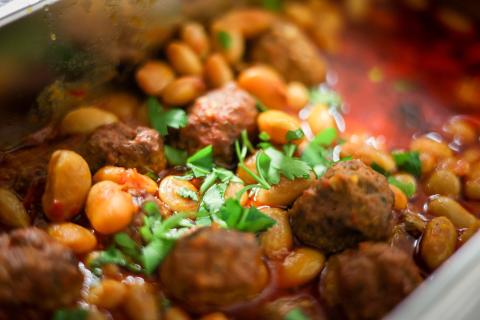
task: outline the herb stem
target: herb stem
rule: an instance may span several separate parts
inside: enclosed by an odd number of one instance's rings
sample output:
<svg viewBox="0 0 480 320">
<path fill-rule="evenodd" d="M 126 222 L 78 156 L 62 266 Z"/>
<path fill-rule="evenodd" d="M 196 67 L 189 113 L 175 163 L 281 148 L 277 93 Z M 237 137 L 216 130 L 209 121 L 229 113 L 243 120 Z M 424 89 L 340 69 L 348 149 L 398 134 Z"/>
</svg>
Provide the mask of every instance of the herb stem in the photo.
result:
<svg viewBox="0 0 480 320">
<path fill-rule="evenodd" d="M 268 190 L 271 187 L 269 183 L 264 179 L 260 177 L 252 171 L 243 163 L 239 163 L 239 165 L 237 165 L 248 173 L 246 174 L 248 174 L 257 181 L 259 182 L 260 186 L 264 189 Z"/>
</svg>

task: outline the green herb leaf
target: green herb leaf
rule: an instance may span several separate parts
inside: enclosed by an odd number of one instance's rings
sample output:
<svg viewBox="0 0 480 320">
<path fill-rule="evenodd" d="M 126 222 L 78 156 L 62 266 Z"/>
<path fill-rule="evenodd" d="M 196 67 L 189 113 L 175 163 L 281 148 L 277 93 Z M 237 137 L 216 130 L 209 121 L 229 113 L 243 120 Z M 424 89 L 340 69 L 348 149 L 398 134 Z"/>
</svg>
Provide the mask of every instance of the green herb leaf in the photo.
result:
<svg viewBox="0 0 480 320">
<path fill-rule="evenodd" d="M 118 249 L 112 246 L 106 250 L 100 252 L 98 256 L 90 262 L 89 267 L 98 274 L 97 270 L 102 266 L 106 264 L 113 264 L 121 266 L 126 268 L 132 271 L 137 272 L 141 271 L 141 267 L 137 264 L 131 261 Z"/>
<path fill-rule="evenodd" d="M 290 142 L 301 139 L 305 136 L 303 130 L 299 128 L 300 129 L 293 130 L 289 130 L 286 135 L 287 142 Z"/>
<path fill-rule="evenodd" d="M 160 264 L 169 252 L 173 246 L 174 242 L 175 241 L 160 239 L 157 238 L 152 241 L 146 246 L 142 250 L 142 260 L 145 270 L 146 274 L 152 274 Z"/>
<path fill-rule="evenodd" d="M 227 187 L 227 183 L 220 183 L 214 185 L 207 190 L 204 195 L 200 206 L 204 208 L 207 212 L 212 213 L 217 213 L 225 202 L 224 195 Z"/>
<path fill-rule="evenodd" d="M 280 0 L 262 0 L 262 5 L 265 9 L 273 11 L 280 11 L 282 7 L 282 1 Z"/>
<path fill-rule="evenodd" d="M 268 110 L 267 106 L 260 101 L 258 99 L 256 102 L 256 109 L 260 112 L 264 112 Z"/>
<path fill-rule="evenodd" d="M 151 124 L 153 128 L 157 130 L 162 136 L 166 136 L 168 133 L 168 127 L 178 129 L 186 126 L 187 122 L 187 117 L 186 113 L 183 109 L 175 108 L 170 109 L 166 112 L 157 99 L 151 96 L 147 101 L 148 116 Z"/>
<path fill-rule="evenodd" d="M 269 141 L 271 137 L 270 136 L 269 134 L 265 132 L 261 132 L 259 135 L 260 140 L 265 141 Z"/>
<path fill-rule="evenodd" d="M 53 315 L 52 319 L 55 320 L 86 320 L 88 316 L 88 310 L 83 309 L 79 308 L 74 308 L 76 309 L 60 309 L 56 311 Z"/>
<path fill-rule="evenodd" d="M 290 157 L 285 155 L 279 151 L 272 147 L 265 150 L 266 155 L 271 159 L 271 165 L 274 169 L 278 170 L 280 174 L 284 176 L 290 180 L 297 178 L 308 178 L 310 174 L 311 170 L 310 166 L 306 162 L 301 160 L 297 158 Z"/>
<path fill-rule="evenodd" d="M 389 176 L 389 172 L 385 170 L 385 169 L 375 162 L 372 162 L 371 165 L 370 165 L 372 169 L 385 176 Z"/>
<path fill-rule="evenodd" d="M 326 105 L 330 108 L 341 109 L 343 105 L 342 99 L 338 93 L 333 90 L 324 87 L 321 87 L 310 90 L 310 103 L 315 104 L 322 104 Z"/>
<path fill-rule="evenodd" d="M 186 199 L 190 199 L 194 201 L 198 201 L 198 198 L 197 193 L 185 187 L 182 187 L 177 190 L 176 191 L 177 194 L 182 197 Z"/>
<path fill-rule="evenodd" d="M 301 309 L 297 307 L 291 310 L 285 315 L 284 320 L 309 320 L 309 316 L 308 318 Z"/>
<path fill-rule="evenodd" d="M 398 168 L 412 174 L 417 177 L 421 177 L 421 163 L 420 159 L 419 152 L 415 151 L 408 152 L 393 152 L 392 155 L 396 163 Z"/>
<path fill-rule="evenodd" d="M 175 165 L 173 166 L 181 165 L 185 165 L 188 155 L 186 150 L 180 150 L 165 144 L 164 148 L 164 152 L 167 160 L 170 165 Z"/>
<path fill-rule="evenodd" d="M 203 177 L 207 175 L 212 170 L 213 166 L 213 149 L 211 145 L 210 145 L 198 151 L 194 154 L 188 158 L 186 163 L 188 167 L 192 170 L 195 177 Z"/>
<path fill-rule="evenodd" d="M 398 180 L 392 176 L 391 175 L 388 179 L 389 184 L 393 185 L 397 187 L 409 198 L 410 198 L 415 194 L 416 190 L 415 184 L 411 183 L 405 183 Z"/>
<path fill-rule="evenodd" d="M 232 40 L 231 36 L 228 32 L 224 31 L 219 31 L 217 34 L 217 40 L 222 49 L 224 49 L 225 50 L 230 48 L 232 44 Z"/>
<path fill-rule="evenodd" d="M 224 221 L 225 221 L 228 228 L 234 229 L 246 232 L 253 232 L 255 233 L 264 231 L 276 224 L 275 220 L 264 214 L 255 207 L 246 208 L 242 207 L 237 199 L 230 198 L 226 200 L 220 211 L 219 217 Z"/>
<path fill-rule="evenodd" d="M 160 216 L 160 210 L 157 204 L 158 203 L 156 203 L 152 201 L 146 201 L 148 202 L 144 202 L 142 206 L 142 209 L 147 215 L 152 216 Z"/>
<path fill-rule="evenodd" d="M 330 147 L 337 138 L 337 133 L 335 128 L 328 128 L 317 134 L 307 146 L 302 153 L 301 158 L 304 161 L 312 167 L 317 177 L 321 177 L 326 171 L 334 163 L 332 159 L 333 158 L 332 149 L 328 147 Z"/>
</svg>

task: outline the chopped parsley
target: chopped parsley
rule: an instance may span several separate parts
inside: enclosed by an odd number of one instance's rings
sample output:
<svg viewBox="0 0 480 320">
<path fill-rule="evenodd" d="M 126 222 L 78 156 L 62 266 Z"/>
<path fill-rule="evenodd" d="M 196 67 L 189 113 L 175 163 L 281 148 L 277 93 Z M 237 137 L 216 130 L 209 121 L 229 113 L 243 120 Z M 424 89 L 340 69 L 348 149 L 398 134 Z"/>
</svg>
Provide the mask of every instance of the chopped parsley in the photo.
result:
<svg viewBox="0 0 480 320">
<path fill-rule="evenodd" d="M 291 131 L 291 130 L 287 132 L 286 137 L 288 143 L 289 141 L 289 143 L 293 141 L 301 139 L 305 136 L 303 130 L 299 128 L 299 129 Z"/>
<path fill-rule="evenodd" d="M 186 161 L 188 157 L 187 151 L 177 149 L 168 145 L 164 145 L 164 150 L 165 156 L 169 164 L 174 166 L 181 165 L 185 165 Z"/>
<path fill-rule="evenodd" d="M 270 136 L 268 133 L 262 131 L 259 135 L 259 139 L 262 141 L 269 141 L 271 137 Z"/>
<path fill-rule="evenodd" d="M 421 177 L 421 163 L 420 159 L 419 152 L 416 151 L 402 152 L 397 151 L 392 153 L 393 158 L 397 165 L 398 169 L 405 171 L 417 177 Z"/>
<path fill-rule="evenodd" d="M 402 182 L 392 176 L 387 177 L 389 184 L 393 185 L 400 189 L 408 198 L 410 198 L 415 194 L 416 190 L 415 184 L 406 182 Z"/>
<path fill-rule="evenodd" d="M 219 31 L 217 34 L 217 41 L 221 47 L 221 48 L 225 50 L 231 48 L 232 43 L 232 39 L 230 34 L 226 31 Z"/>
<path fill-rule="evenodd" d="M 343 101 L 339 94 L 335 91 L 321 85 L 320 87 L 310 90 L 310 95 L 309 100 L 311 104 L 323 104 L 328 106 L 329 108 L 341 110 L 343 107 Z"/>
<path fill-rule="evenodd" d="M 210 145 L 198 151 L 187 159 L 186 164 L 192 171 L 195 177 L 204 177 L 209 174 L 213 167 L 213 149 L 211 145 Z"/>
<path fill-rule="evenodd" d="M 53 315 L 52 320 L 86 320 L 88 317 L 88 310 L 80 308 L 77 308 L 73 309 L 62 309 L 56 310 L 54 314 Z"/>
<path fill-rule="evenodd" d="M 182 109 L 176 108 L 172 108 L 166 111 L 160 103 L 159 103 L 157 99 L 153 97 L 149 97 L 147 101 L 147 107 L 149 120 L 153 128 L 157 130 L 162 136 L 166 136 L 168 133 L 168 127 L 178 129 L 187 126 L 187 117 L 186 112 Z"/>
<path fill-rule="evenodd" d="M 280 0 L 262 0 L 261 5 L 262 3 L 263 8 L 264 8 L 271 11 L 280 11 L 282 7 L 282 1 Z"/>
<path fill-rule="evenodd" d="M 231 199 L 226 199 L 225 203 L 220 210 L 219 216 L 226 224 L 228 228 L 246 232 L 253 232 L 255 233 L 264 231 L 276 224 L 276 221 L 271 218 L 260 211 L 257 208 L 253 207 L 246 208 L 241 206 L 238 199 Z"/>
<path fill-rule="evenodd" d="M 337 138 L 337 133 L 335 128 L 327 128 L 316 135 L 310 142 L 305 149 L 301 157 L 302 160 L 312 167 L 317 177 L 321 177 L 325 173 L 327 169 L 333 165 L 333 150 L 331 147 L 334 142 Z"/>
<path fill-rule="evenodd" d="M 286 320 L 309 320 L 309 316 L 308 318 L 301 309 L 297 307 L 291 310 L 287 313 L 283 319 Z"/>
<path fill-rule="evenodd" d="M 194 201 L 198 201 L 198 197 L 196 192 L 185 187 L 182 187 L 177 190 L 176 191 L 177 194 L 183 198 L 188 199 L 190 199 Z"/>
</svg>

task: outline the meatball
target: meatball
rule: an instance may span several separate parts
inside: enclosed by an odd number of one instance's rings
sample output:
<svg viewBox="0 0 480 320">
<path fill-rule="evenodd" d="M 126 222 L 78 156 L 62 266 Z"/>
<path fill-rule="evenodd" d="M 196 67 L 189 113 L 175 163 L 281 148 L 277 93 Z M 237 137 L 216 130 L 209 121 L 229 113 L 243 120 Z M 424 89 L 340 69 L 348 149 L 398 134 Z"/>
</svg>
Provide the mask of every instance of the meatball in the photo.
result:
<svg viewBox="0 0 480 320">
<path fill-rule="evenodd" d="M 358 250 L 349 249 L 344 252 L 330 258 L 320 280 L 320 293 L 332 311 L 337 312 L 349 319 L 379 319 L 383 317 L 419 285 L 422 280 L 419 270 L 410 256 L 400 250 L 381 243 L 361 243 Z"/>
<path fill-rule="evenodd" d="M 389 236 L 393 223 L 394 217 L 392 212 L 393 196 L 385 177 L 364 164 L 358 159 L 338 163 L 331 168 L 296 200 L 291 211 L 291 218 L 292 228 L 298 239 L 307 244 L 318 248 L 328 253 L 337 252 L 354 245 L 362 240 L 383 240 Z"/>
<path fill-rule="evenodd" d="M 257 243 L 254 235 L 235 231 L 218 228 L 207 227 L 198 230 L 192 234 L 179 240 L 164 261 L 160 270 L 160 278 L 167 293 L 171 297 L 177 300 L 193 313 L 199 313 L 223 310 L 235 304 L 249 299 L 258 294 L 265 286 L 268 280 L 268 273 L 261 256 L 261 250 Z"/>
<path fill-rule="evenodd" d="M 230 83 L 219 89 L 214 90 L 203 96 L 197 99 L 193 106 L 189 109 L 188 116 L 188 124 L 181 132 L 181 139 L 185 147 L 191 152 L 195 151 L 209 145 L 213 146 L 214 154 L 217 160 L 226 163 L 230 163 L 233 159 L 233 144 L 240 134 L 245 129 L 250 133 L 256 130 L 256 120 L 257 112 L 255 100 L 245 91 Z"/>
<path fill-rule="evenodd" d="M 163 170 L 166 166 L 166 162 L 163 149 L 163 141 L 158 132 L 149 128 L 140 126 L 135 128 L 130 127 L 122 123 L 116 123 L 99 127 L 89 138 L 86 145 L 85 155 L 91 169 L 95 170 L 104 165 L 116 165 L 131 168 L 138 168 L 145 170 L 152 170 L 156 172 Z"/>
<path fill-rule="evenodd" d="M 252 59 L 257 62 L 270 64 L 289 81 L 299 81 L 309 85 L 319 84 L 325 80 L 326 66 L 316 47 L 310 39 L 297 27 L 290 23 L 282 21 L 277 21 L 271 28 L 271 30 L 263 35 L 256 43 L 253 48 L 252 55 Z"/>
<path fill-rule="evenodd" d="M 307 319 L 314 320 L 322 320 L 327 319 L 323 312 L 319 306 L 317 301 L 311 296 L 307 295 L 300 295 L 298 296 L 293 296 L 283 297 L 268 303 L 263 306 L 260 312 L 260 318 L 266 320 L 281 320 L 286 319 L 287 315 L 292 311 L 296 309 L 300 310 L 306 317 Z"/>
<path fill-rule="evenodd" d="M 70 305 L 80 298 L 83 277 L 78 267 L 78 262 L 72 251 L 52 239 L 42 230 L 32 227 L 31 228 L 19 229 L 0 236 L 0 304 L 9 307 L 20 306 L 28 306 L 37 308 L 41 310 L 52 310 Z"/>
</svg>

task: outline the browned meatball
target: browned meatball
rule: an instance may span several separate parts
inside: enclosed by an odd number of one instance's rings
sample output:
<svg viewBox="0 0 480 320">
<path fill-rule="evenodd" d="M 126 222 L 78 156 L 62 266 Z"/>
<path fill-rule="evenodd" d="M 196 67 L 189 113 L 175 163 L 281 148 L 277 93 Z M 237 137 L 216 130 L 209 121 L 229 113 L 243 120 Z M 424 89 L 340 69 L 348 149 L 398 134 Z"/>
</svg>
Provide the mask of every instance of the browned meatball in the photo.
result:
<svg viewBox="0 0 480 320">
<path fill-rule="evenodd" d="M 19 306 L 28 306 L 37 308 L 41 310 L 52 310 L 70 305 L 80 298 L 83 277 L 78 267 L 78 262 L 72 251 L 50 238 L 43 230 L 32 228 L 19 229 L 7 234 L 0 235 L 0 306 L 10 307 Z"/>
<path fill-rule="evenodd" d="M 336 252 L 352 246 L 363 240 L 381 240 L 388 237 L 393 223 L 392 207 L 393 203 L 393 194 L 390 189 L 386 178 L 358 160 L 352 160 L 338 163 L 331 168 L 296 200 L 291 211 L 291 222 L 294 233 L 302 242 L 316 247 L 329 253 Z"/>
<path fill-rule="evenodd" d="M 226 85 L 220 89 L 214 90 L 203 96 L 197 99 L 194 105 L 190 107 L 188 117 L 188 125 L 181 132 L 181 140 L 191 153 L 208 145 L 213 145 L 214 154 L 219 161 L 227 163 L 231 162 L 233 158 L 233 144 L 240 134 L 245 129 L 249 132 L 255 132 L 257 111 L 255 100 L 246 92 L 231 83 Z"/>
<path fill-rule="evenodd" d="M 283 297 L 268 303 L 263 306 L 260 312 L 260 318 L 266 320 L 284 320 L 289 313 L 296 309 L 297 309 L 310 320 L 322 320 L 327 319 L 323 312 L 319 306 L 317 301 L 311 296 L 307 295 L 300 295 L 298 296 L 293 296 Z"/>
<path fill-rule="evenodd" d="M 282 21 L 277 21 L 272 27 L 270 31 L 264 34 L 257 42 L 254 46 L 252 53 L 253 60 L 259 62 L 271 65 L 278 71 L 289 81 L 299 81 L 309 85 L 319 84 L 325 80 L 326 68 L 325 63 L 314 43 L 297 27 L 290 23 Z"/>
<path fill-rule="evenodd" d="M 372 320 L 382 318 L 420 284 L 422 280 L 419 270 L 410 256 L 400 250 L 381 243 L 361 243 L 358 250 L 348 250 L 329 259 L 327 265 L 320 282 L 320 293 L 332 310 L 338 312 L 352 320 Z"/>
<path fill-rule="evenodd" d="M 166 258 L 160 269 L 160 278 L 168 295 L 181 303 L 189 310 L 193 312 L 205 312 L 222 310 L 235 304 L 249 299 L 258 294 L 265 286 L 268 280 L 268 273 L 261 256 L 261 250 L 257 243 L 254 235 L 225 229 L 208 227 L 203 228 L 188 236 L 177 241 L 175 246 Z"/>
<path fill-rule="evenodd" d="M 122 123 L 115 123 L 100 127 L 89 137 L 85 149 L 85 156 L 92 170 L 95 170 L 104 165 L 115 165 L 139 169 L 143 171 L 151 170 L 158 172 L 164 169 L 166 164 L 163 148 L 163 141 L 158 132 L 152 129 L 140 126 L 135 128 L 130 127 Z"/>
</svg>

